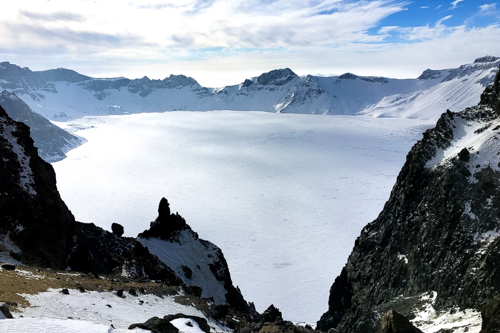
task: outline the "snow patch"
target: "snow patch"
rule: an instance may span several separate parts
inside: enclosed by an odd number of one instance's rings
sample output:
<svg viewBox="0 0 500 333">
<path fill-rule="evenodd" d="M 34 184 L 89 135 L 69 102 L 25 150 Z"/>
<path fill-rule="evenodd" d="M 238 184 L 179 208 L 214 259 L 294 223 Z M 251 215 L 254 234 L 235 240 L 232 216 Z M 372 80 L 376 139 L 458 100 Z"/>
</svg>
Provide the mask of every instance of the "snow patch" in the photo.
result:
<svg viewBox="0 0 500 333">
<path fill-rule="evenodd" d="M 202 243 L 198 238 L 197 240 L 189 230 L 181 230 L 176 241 L 167 241 L 157 238 L 137 238 L 141 243 L 148 248 L 150 252 L 158 257 L 162 262 L 175 271 L 178 276 L 188 285 L 198 286 L 202 288 L 202 297 L 208 298 L 213 297 L 215 305 L 226 304 L 226 290 L 223 282 L 217 280 L 209 266 L 213 264 L 218 256 L 217 249 L 213 244 L 207 243 Z M 187 267 L 193 272 L 190 278 L 186 277 L 183 266 Z"/>
<path fill-rule="evenodd" d="M 434 306 L 437 296 L 437 292 L 433 291 L 431 293 L 423 294 L 421 300 L 428 302 L 424 306 L 422 310 L 414 312 L 415 318 L 411 322 L 419 329 L 426 333 L 434 333 L 444 329 L 450 329 L 457 333 L 462 333 L 466 332 L 471 333 L 478 333 L 481 329 L 482 321 L 480 312 L 474 309 L 466 309 L 462 311 L 458 309 L 453 309 L 448 312 L 443 313 L 439 313 L 435 310 Z"/>
<path fill-rule="evenodd" d="M 0 326 L 0 332 L 11 333 L 24 333 L 28 332 L 47 333 L 61 332 L 82 333 L 92 332 L 95 333 L 116 333 L 139 332 L 150 333 L 150 330 L 135 329 L 131 331 L 125 328 L 121 329 L 112 328 L 109 324 L 96 324 L 88 321 L 68 319 L 40 318 L 19 318 L 17 319 L 11 319 L 3 321 Z"/>
<path fill-rule="evenodd" d="M 406 263 L 404 264 L 408 264 L 408 259 L 406 255 L 400 254 L 398 252 L 398 260 L 402 260 Z"/>
<path fill-rule="evenodd" d="M 469 151 L 470 159 L 467 163 L 467 167 L 472 174 L 484 168 L 492 168 L 493 170 L 500 171 L 500 156 L 499 152 L 500 138 L 500 119 L 496 119 L 490 122 L 476 121 L 472 120 L 468 121 L 457 115 L 451 121 L 454 127 L 453 134 L 453 139 L 450 144 L 445 150 L 439 149 L 434 157 L 426 163 L 426 168 L 434 168 L 439 165 L 446 165 L 453 158 L 457 157 L 460 152 L 465 148 Z"/>
<path fill-rule="evenodd" d="M 471 204 L 470 202 L 466 202 L 465 205 L 464 214 L 465 214 L 472 218 L 473 220 L 477 220 L 477 216 L 473 213 L 471 211 Z"/>
<path fill-rule="evenodd" d="M 125 332 L 132 323 L 142 323 L 155 316 L 162 318 L 166 315 L 179 313 L 206 318 L 213 332 L 222 332 L 228 330 L 214 321 L 205 317 L 200 311 L 190 306 L 186 306 L 176 303 L 172 297 L 167 296 L 163 297 L 147 294 L 136 296 L 118 297 L 110 292 L 91 291 L 82 293 L 77 290 L 69 290 L 69 295 L 62 294 L 60 289 L 50 289 L 46 292 L 34 295 L 25 294 L 21 295 L 29 301 L 31 307 L 21 308 L 14 315 L 17 319 L 4 321 L 0 327 L 0 333 L 9 321 L 8 332 L 69 332 L 73 324 L 83 328 L 74 332 L 109 332 Z M 43 323 L 63 328 L 60 330 L 55 329 L 46 331 L 35 328 L 36 323 Z"/>
<path fill-rule="evenodd" d="M 197 322 L 195 320 L 188 318 L 179 318 L 171 321 L 171 324 L 178 328 L 180 332 L 185 333 L 205 333 L 199 326 Z"/>
</svg>

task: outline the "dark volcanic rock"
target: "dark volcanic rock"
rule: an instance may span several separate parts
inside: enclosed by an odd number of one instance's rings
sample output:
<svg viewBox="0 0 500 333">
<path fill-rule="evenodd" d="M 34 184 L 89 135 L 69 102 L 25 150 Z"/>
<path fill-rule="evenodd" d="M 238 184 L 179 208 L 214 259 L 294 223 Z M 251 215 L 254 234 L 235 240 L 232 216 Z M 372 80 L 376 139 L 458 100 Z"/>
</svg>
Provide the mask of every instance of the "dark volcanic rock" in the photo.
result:
<svg viewBox="0 0 500 333">
<path fill-rule="evenodd" d="M 171 214 L 168 201 L 165 197 L 160 200 L 158 211 L 158 215 L 157 219 L 150 224 L 150 228 L 139 234 L 138 237 L 148 238 L 151 237 L 156 237 L 161 239 L 168 240 L 173 236 L 174 236 L 176 231 L 178 231 L 190 228 L 187 226 L 186 222 L 180 215 L 176 214 Z"/>
<path fill-rule="evenodd" d="M 8 319 L 13 319 L 13 317 L 10 311 L 9 306 L 5 303 L 0 303 L 0 313 L 3 314 L 4 317 Z"/>
<path fill-rule="evenodd" d="M 144 323 L 133 324 L 129 326 L 129 330 L 131 330 L 135 328 L 139 328 L 141 329 L 148 330 L 155 333 L 178 333 L 179 331 L 177 328 L 168 321 L 164 319 L 161 319 L 157 317 L 153 317 L 148 320 Z"/>
<path fill-rule="evenodd" d="M 121 225 L 117 223 L 112 223 L 111 229 L 112 229 L 113 234 L 114 234 L 120 237 L 123 235 L 124 231 L 124 227 Z"/>
<path fill-rule="evenodd" d="M 413 326 L 407 318 L 395 311 L 391 310 L 381 318 L 380 326 L 381 326 L 377 333 L 422 333 L 422 331 Z"/>
<path fill-rule="evenodd" d="M 1 268 L 6 270 L 10 270 L 12 271 L 16 269 L 16 266 L 11 264 L 4 264 L 0 266 L 2 267 Z"/>
<path fill-rule="evenodd" d="M 496 85 L 488 87 L 483 94 L 480 105 L 457 113 L 445 112 L 438 121 L 435 128 L 425 132 L 422 139 L 411 149 L 390 196 L 378 218 L 364 227 L 344 268 L 331 287 L 328 311 L 321 317 L 317 327 L 324 331 L 334 327 L 340 332 L 374 332 L 381 316 L 391 307 L 406 316 L 413 316 L 418 301 L 425 293 L 434 292 L 437 296 L 432 304 L 438 313 L 454 308 L 479 310 L 482 305 L 500 292 L 500 238 L 495 236 L 500 229 L 500 171 L 497 152 L 500 148 L 497 136 L 499 117 L 497 112 L 500 99 L 497 74 Z M 468 141 L 464 136 L 472 127 L 478 141 Z M 448 156 L 443 153 L 453 142 L 457 153 Z"/>
<path fill-rule="evenodd" d="M 278 320 L 283 320 L 282 315 L 278 308 L 276 308 L 272 303 L 262 314 L 262 321 L 267 322 L 275 322 Z"/>
<path fill-rule="evenodd" d="M 139 242 L 135 238 L 127 237 L 120 237 L 98 227 L 91 223 L 77 223 L 80 232 L 76 238 L 76 246 L 71 253 L 68 260 L 68 265 L 75 270 L 91 272 L 95 274 L 111 274 L 117 277 L 128 277 L 132 279 L 151 279 L 164 281 L 171 285 L 180 285 L 181 281 L 172 270 L 160 261 L 154 256 Z"/>
<path fill-rule="evenodd" d="M 10 238 L 21 250 L 24 263 L 35 264 L 61 269 L 66 268 L 66 258 L 73 244 L 73 235 L 77 233 L 76 225 L 73 216 L 61 199 L 56 188 L 55 174 L 53 168 L 39 157 L 33 143 L 28 126 L 10 119 L 4 109 L 0 107 L 0 162 L 0 211 L 2 215 L 0 222 L 0 234 Z"/>
<path fill-rule="evenodd" d="M 497 296 L 491 301 L 486 304 L 481 310 L 482 324 L 482 328 L 480 333 L 496 333 L 500 332 L 500 296 Z"/>
<path fill-rule="evenodd" d="M 280 86 L 284 85 L 294 79 L 299 77 L 292 71 L 288 68 L 284 68 L 286 69 L 281 69 L 275 70 L 265 73 L 261 75 L 257 78 L 257 83 L 261 85 L 271 85 Z"/>
</svg>

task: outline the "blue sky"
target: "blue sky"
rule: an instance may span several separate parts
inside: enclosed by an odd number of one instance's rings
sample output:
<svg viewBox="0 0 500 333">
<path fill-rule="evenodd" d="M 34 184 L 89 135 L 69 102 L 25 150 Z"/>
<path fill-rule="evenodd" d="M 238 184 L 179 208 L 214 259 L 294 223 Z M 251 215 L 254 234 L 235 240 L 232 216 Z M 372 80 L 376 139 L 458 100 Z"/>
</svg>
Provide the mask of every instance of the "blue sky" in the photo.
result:
<svg viewBox="0 0 500 333">
<path fill-rule="evenodd" d="M 218 86 L 241 83 L 245 79 L 276 68 L 289 67 L 299 75 L 312 74 L 332 75 L 352 72 L 361 75 L 382 75 L 392 77 L 415 77 L 428 68 L 439 69 L 459 66 L 483 55 L 500 55 L 500 2 L 481 0 L 428 1 L 380 0 L 351 1 L 347 0 L 63 0 L 0 0 L 0 61 L 7 61 L 36 70 L 65 67 L 96 77 L 111 77 L 115 76 L 163 78 L 171 74 L 185 74 L 193 77 L 205 86 Z"/>
</svg>

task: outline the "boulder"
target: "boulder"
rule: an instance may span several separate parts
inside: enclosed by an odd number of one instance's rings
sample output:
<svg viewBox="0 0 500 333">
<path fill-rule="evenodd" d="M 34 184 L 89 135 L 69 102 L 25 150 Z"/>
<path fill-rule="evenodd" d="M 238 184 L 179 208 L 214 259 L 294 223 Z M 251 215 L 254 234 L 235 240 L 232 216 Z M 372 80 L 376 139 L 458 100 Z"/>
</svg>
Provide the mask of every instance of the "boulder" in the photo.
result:
<svg viewBox="0 0 500 333">
<path fill-rule="evenodd" d="M 111 227 L 113 234 L 114 234 L 120 237 L 123 235 L 124 231 L 124 227 L 121 225 L 117 223 L 112 223 Z"/>
<path fill-rule="evenodd" d="M 7 304 L 5 303 L 0 303 L 0 319 L 13 319 L 13 317 L 11 313 Z M 2 314 L 4 318 L 1 318 L 1 316 Z"/>
<path fill-rule="evenodd" d="M 179 331 L 175 326 L 170 323 L 170 321 L 156 317 L 152 317 L 144 323 L 133 324 L 129 326 L 129 330 L 131 330 L 135 328 L 141 328 L 139 329 L 149 330 L 155 333 L 178 333 Z"/>
<path fill-rule="evenodd" d="M 422 333 L 422 331 L 412 325 L 412 323 L 405 317 L 397 312 L 393 310 L 389 310 L 381 319 L 380 323 L 380 327 L 377 333 Z"/>
</svg>

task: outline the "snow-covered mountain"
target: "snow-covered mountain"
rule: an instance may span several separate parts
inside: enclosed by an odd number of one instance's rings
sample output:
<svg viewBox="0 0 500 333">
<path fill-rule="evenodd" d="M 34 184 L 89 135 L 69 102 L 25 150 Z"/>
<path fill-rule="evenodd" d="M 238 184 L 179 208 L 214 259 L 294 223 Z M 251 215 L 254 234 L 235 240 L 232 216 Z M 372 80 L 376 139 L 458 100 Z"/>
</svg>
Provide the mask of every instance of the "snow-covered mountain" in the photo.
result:
<svg viewBox="0 0 500 333">
<path fill-rule="evenodd" d="M 440 114 L 448 109 L 451 111 L 456 112 L 475 105 L 479 102 L 479 97 L 484 89 L 490 84 L 492 84 L 500 63 L 500 58 L 488 56 L 476 59 L 473 64 L 463 65 L 456 69 L 440 70 L 426 70 L 417 80 L 421 82 L 435 81 L 440 82 L 426 89 L 421 89 L 408 93 L 400 93 L 384 97 L 380 101 L 369 106 L 359 113 L 363 114 L 375 116 L 414 118 L 437 120 Z"/>
<path fill-rule="evenodd" d="M 0 95 L 0 105 L 4 108 L 7 113 L 13 120 L 22 122 L 30 127 L 30 134 L 34 142 L 35 147 L 37 147 L 39 156 L 48 162 L 55 162 L 64 158 L 66 152 L 84 143 L 85 139 L 76 136 L 68 132 L 53 124 L 48 120 L 39 114 L 32 111 L 29 106 L 14 94 L 4 91 Z"/>
<path fill-rule="evenodd" d="M 180 110 L 205 111 L 210 110 L 239 110 L 315 114 L 342 114 L 351 115 L 359 113 L 376 116 L 407 117 L 426 119 L 434 119 L 447 109 L 454 111 L 476 104 L 481 91 L 493 81 L 494 73 L 500 63 L 500 58 L 488 56 L 476 60 L 473 64 L 464 65 L 456 69 L 436 70 L 427 70 L 417 79 L 393 79 L 382 77 L 364 77 L 348 73 L 338 76 L 327 77 L 311 76 L 300 77 L 288 68 L 274 70 L 244 81 L 240 84 L 221 88 L 208 88 L 200 86 L 194 79 L 181 75 L 172 75 L 162 80 L 152 80 L 147 77 L 132 80 L 124 78 L 98 79 L 79 74 L 69 69 L 59 69 L 35 72 L 6 62 L 0 63 L 0 88 L 16 93 L 21 98 L 34 110 L 50 120 L 62 121 L 87 115 L 103 115 Z"/>
</svg>

